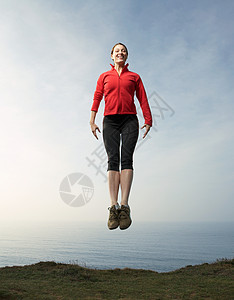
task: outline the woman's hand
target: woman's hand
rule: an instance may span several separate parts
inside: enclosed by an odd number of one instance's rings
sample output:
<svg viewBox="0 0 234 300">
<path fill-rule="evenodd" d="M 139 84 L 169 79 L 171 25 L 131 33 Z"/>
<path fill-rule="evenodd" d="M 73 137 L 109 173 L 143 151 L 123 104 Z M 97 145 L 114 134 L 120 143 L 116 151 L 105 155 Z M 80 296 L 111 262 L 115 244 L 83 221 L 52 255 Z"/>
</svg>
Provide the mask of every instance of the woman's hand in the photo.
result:
<svg viewBox="0 0 234 300">
<path fill-rule="evenodd" d="M 90 121 L 91 130 L 93 134 L 96 138 L 97 140 L 98 138 L 98 137 L 96 133 L 96 129 L 97 130 L 100 132 L 100 130 L 98 126 L 94 123 L 91 123 Z"/>
<path fill-rule="evenodd" d="M 141 128 L 142 130 L 145 126 L 146 130 L 144 134 L 143 137 L 144 139 L 150 130 L 151 126 L 147 124 L 144 124 Z"/>
</svg>

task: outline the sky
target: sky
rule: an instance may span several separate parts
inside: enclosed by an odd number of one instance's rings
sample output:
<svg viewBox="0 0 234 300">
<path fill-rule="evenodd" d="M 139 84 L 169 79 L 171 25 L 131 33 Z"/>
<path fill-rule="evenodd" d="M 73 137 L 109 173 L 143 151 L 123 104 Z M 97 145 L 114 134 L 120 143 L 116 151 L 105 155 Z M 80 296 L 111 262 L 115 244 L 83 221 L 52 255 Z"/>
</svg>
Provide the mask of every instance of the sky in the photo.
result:
<svg viewBox="0 0 234 300">
<path fill-rule="evenodd" d="M 70 0 L 0 0 L 0 164 L 1 202 L 0 221 L 107 221 L 110 201 L 106 179 L 106 156 L 103 145 L 102 134 L 97 141 L 90 131 L 89 121 L 92 102 L 97 80 L 100 74 L 110 69 L 110 53 L 112 46 L 118 42 L 126 43 L 129 53 L 128 61 L 130 70 L 139 74 L 143 81 L 153 115 L 154 124 L 147 139 L 143 141 L 141 132 L 134 156 L 134 178 L 129 200 L 134 222 L 158 221 L 169 222 L 214 222 L 233 221 L 234 171 L 234 135 L 233 101 L 234 89 L 234 42 L 233 38 L 234 24 L 234 2 L 230 0 L 221 1 L 213 0 L 148 0 L 144 1 L 122 0 L 117 1 L 97 0 L 76 1 Z M 86 205 L 73 206 L 60 191 L 67 188 L 66 183 L 73 178 L 83 178 L 83 182 L 72 185 L 71 194 L 80 195 Z M 96 118 L 97 125 L 102 129 L 104 105 L 103 99 Z M 135 99 L 140 125 L 144 124 L 137 98 Z"/>
</svg>

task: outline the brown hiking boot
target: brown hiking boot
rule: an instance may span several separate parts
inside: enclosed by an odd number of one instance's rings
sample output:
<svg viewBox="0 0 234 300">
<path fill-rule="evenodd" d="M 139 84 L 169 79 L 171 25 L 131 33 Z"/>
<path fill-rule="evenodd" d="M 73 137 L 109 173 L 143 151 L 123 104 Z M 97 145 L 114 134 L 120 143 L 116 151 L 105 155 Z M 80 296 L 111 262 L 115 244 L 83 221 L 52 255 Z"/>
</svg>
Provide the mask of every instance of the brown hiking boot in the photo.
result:
<svg viewBox="0 0 234 300">
<path fill-rule="evenodd" d="M 118 219 L 119 212 L 116 208 L 114 204 L 113 206 L 112 206 L 108 208 L 109 210 L 109 211 L 108 227 L 110 230 L 115 229 L 119 226 L 119 217 Z"/>
<path fill-rule="evenodd" d="M 130 215 L 130 207 L 128 206 L 129 207 L 122 205 L 121 206 L 121 207 L 119 211 L 119 225 L 121 230 L 127 229 L 131 224 L 132 222 Z"/>
</svg>

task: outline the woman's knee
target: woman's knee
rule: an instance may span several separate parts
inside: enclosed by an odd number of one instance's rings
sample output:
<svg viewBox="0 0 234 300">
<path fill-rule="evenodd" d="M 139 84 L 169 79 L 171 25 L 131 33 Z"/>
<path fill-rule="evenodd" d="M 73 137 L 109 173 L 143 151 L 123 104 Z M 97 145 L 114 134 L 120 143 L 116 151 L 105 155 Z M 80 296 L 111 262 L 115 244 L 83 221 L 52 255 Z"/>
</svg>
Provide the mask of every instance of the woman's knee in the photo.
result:
<svg viewBox="0 0 234 300">
<path fill-rule="evenodd" d="M 110 161 L 109 159 L 108 163 L 108 167 L 107 171 L 119 171 L 119 162 L 114 161 Z"/>
</svg>

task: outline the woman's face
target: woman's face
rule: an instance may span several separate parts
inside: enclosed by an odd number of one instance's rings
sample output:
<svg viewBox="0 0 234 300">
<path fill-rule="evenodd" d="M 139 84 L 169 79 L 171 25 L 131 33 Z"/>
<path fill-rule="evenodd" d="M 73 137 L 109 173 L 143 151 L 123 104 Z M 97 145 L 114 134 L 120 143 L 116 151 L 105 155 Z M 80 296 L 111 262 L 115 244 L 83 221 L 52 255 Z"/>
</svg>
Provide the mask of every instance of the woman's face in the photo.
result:
<svg viewBox="0 0 234 300">
<path fill-rule="evenodd" d="M 114 63 L 123 63 L 123 64 L 125 63 L 127 59 L 127 55 L 126 48 L 122 45 L 118 45 L 120 44 L 116 45 L 111 56 L 111 57 L 114 61 Z"/>
</svg>

